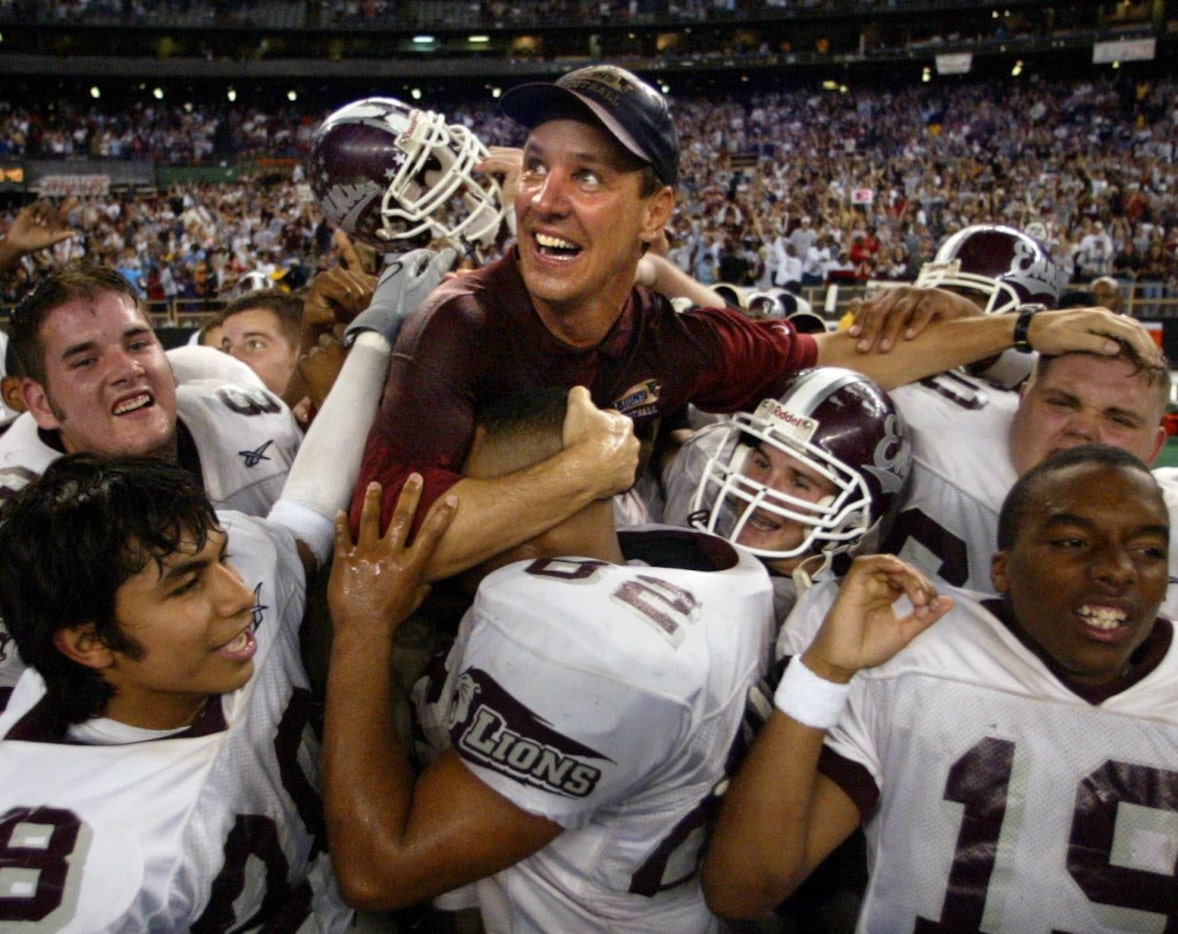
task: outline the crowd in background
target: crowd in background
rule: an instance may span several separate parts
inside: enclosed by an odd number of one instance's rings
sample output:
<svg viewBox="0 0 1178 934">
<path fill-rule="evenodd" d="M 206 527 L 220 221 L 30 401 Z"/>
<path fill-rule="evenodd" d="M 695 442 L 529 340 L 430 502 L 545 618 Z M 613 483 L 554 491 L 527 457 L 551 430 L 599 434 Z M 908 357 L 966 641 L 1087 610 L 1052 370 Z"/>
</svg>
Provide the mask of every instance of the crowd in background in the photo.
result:
<svg viewBox="0 0 1178 934">
<path fill-rule="evenodd" d="M 682 97 L 673 101 L 683 148 L 679 203 L 670 236 L 671 258 L 705 283 L 814 286 L 833 280 L 912 280 L 946 234 L 977 222 L 1007 222 L 1041 237 L 1071 283 L 1111 274 L 1151 298 L 1174 293 L 1178 223 L 1177 112 L 1174 82 L 1079 82 L 983 83 L 837 91 L 802 89 L 728 98 Z M 0 153 L 13 157 L 146 157 L 163 164 L 237 163 L 260 155 L 289 159 L 290 168 L 227 184 L 193 184 L 158 193 L 122 192 L 79 202 L 70 219 L 84 236 L 61 245 L 41 262 L 59 262 L 82 253 L 125 270 L 153 301 L 188 302 L 225 298 L 244 274 L 257 270 L 290 288 L 305 283 L 326 260 L 331 236 L 311 197 L 300 165 L 322 113 L 302 113 L 294 106 L 280 113 L 159 106 L 120 113 L 61 104 L 16 109 L 0 118 Z M 489 145 L 519 145 L 521 132 L 489 102 L 441 106 L 450 121 L 465 123 Z M 17 298 L 35 272 L 30 261 L 4 284 L 4 302 Z"/>
</svg>

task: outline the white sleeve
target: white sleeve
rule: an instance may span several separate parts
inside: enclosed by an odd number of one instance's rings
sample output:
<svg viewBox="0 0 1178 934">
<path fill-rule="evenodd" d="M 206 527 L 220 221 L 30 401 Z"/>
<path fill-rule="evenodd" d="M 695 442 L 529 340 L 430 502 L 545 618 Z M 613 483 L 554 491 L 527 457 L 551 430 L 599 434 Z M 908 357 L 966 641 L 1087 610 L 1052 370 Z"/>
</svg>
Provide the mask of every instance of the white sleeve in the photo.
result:
<svg viewBox="0 0 1178 934">
<path fill-rule="evenodd" d="M 690 710 L 676 699 L 626 677 L 624 653 L 618 652 L 614 676 L 606 676 L 599 666 L 579 664 L 575 638 L 568 635 L 579 623 L 571 611 L 561 620 L 547 623 L 524 602 L 518 602 L 519 612 L 506 626 L 478 616 L 477 602 L 467 641 L 456 663 L 458 674 L 454 690 L 450 736 L 453 748 L 476 777 L 520 808 L 571 829 L 584 826 L 597 811 L 626 798 L 657 769 L 664 766 L 690 726 Z M 511 627 L 528 627 L 525 639 L 513 638 Z M 538 641 L 536 628 L 548 629 L 548 637 Z"/>
<path fill-rule="evenodd" d="M 332 547 L 334 516 L 349 505 L 358 477 L 366 438 L 379 405 L 391 350 L 386 340 L 374 331 L 363 331 L 357 337 L 333 386 L 307 433 L 291 468 L 280 499 L 269 514 L 271 520 L 286 527 L 311 548 L 321 566 L 326 563 Z"/>
</svg>

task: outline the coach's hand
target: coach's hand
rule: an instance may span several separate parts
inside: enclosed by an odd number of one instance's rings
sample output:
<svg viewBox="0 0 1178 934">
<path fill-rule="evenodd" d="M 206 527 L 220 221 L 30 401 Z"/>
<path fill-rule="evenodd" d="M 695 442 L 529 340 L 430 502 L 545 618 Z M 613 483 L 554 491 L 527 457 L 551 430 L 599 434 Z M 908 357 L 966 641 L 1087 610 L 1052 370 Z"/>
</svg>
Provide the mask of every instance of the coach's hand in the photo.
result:
<svg viewBox="0 0 1178 934">
<path fill-rule="evenodd" d="M 859 340 L 855 348 L 861 352 L 888 352 L 899 339 L 910 340 L 919 335 L 931 321 L 953 319 L 981 315 L 981 309 L 966 297 L 941 289 L 898 286 L 884 289 L 866 301 L 854 300 L 849 311 L 855 316 L 848 333 Z"/>
<path fill-rule="evenodd" d="M 627 490 L 634 484 L 639 463 L 640 444 L 634 433 L 632 419 L 613 409 L 598 409 L 592 401 L 588 389 L 582 386 L 575 386 L 569 390 L 567 410 L 562 431 L 562 442 L 565 449 L 579 447 L 586 453 L 593 468 L 585 472 L 585 480 L 596 487 L 597 498 L 603 498 Z"/>
<path fill-rule="evenodd" d="M 381 274 L 368 307 L 349 324 L 345 331 L 344 344 L 349 347 L 361 331 L 371 330 L 381 334 L 391 347 L 395 345 L 397 336 L 404 320 L 443 279 L 452 266 L 457 254 L 451 247 L 436 252 L 428 249 L 414 250 L 402 255 L 388 265 Z"/>
<path fill-rule="evenodd" d="M 1033 349 L 1043 354 L 1052 355 L 1078 351 L 1110 356 L 1118 354 L 1123 348 L 1150 366 L 1160 367 L 1165 365 L 1165 360 L 1150 334 L 1140 322 L 1128 316 L 1116 314 L 1100 307 L 1041 311 L 1032 317 L 1027 332 L 1027 340 Z"/>
</svg>

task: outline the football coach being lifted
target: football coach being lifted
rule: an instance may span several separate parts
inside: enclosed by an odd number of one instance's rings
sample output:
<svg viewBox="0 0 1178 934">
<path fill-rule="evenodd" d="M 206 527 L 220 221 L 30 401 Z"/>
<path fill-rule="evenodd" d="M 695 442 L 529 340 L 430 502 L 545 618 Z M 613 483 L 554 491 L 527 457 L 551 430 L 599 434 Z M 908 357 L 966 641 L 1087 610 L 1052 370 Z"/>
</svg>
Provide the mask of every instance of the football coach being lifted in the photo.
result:
<svg viewBox="0 0 1178 934">
<path fill-rule="evenodd" d="M 429 580 L 450 576 L 552 527 L 596 499 L 629 489 L 636 477 L 640 439 L 652 439 L 660 419 L 691 403 L 706 411 L 751 410 L 762 398 L 779 397 L 797 371 L 819 365 L 841 365 L 860 370 L 887 388 L 1005 350 L 1015 343 L 1016 321 L 1021 342 L 1050 354 L 1073 348 L 1113 354 L 1127 340 L 1147 356 L 1157 352 L 1141 325 L 1103 311 L 1085 310 L 938 321 L 885 354 L 862 354 L 849 333 L 799 335 L 788 322 L 752 322 L 731 309 L 693 308 L 678 314 L 665 296 L 634 283 L 639 260 L 661 235 L 673 211 L 679 164 L 679 139 L 665 97 L 634 75 L 613 65 L 594 65 L 571 72 L 554 83 L 521 84 L 504 94 L 502 109 L 528 129 L 516 199 L 517 242 L 501 260 L 442 283 L 410 317 L 398 336 L 378 416 L 368 437 L 351 517 L 356 528 L 365 490 L 372 480 L 382 483 L 385 522 L 409 474 L 419 471 L 424 479 L 421 511 L 452 487 L 464 504 L 429 562 Z M 502 477 L 462 478 L 459 468 L 471 445 L 476 410 L 486 401 L 536 386 L 588 387 L 593 404 L 569 406 L 562 449 L 549 459 Z M 909 290 L 886 299 L 910 313 L 965 300 L 937 290 Z M 685 273 L 683 283 L 659 282 L 661 292 L 691 295 Z"/>
</svg>

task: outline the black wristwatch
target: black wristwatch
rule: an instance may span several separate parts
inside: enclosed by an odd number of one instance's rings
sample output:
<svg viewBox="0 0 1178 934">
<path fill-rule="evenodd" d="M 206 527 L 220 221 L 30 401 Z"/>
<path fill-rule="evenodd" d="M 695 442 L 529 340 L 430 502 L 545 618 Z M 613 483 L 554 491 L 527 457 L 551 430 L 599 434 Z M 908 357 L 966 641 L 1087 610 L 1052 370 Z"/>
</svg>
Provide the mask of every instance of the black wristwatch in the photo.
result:
<svg viewBox="0 0 1178 934">
<path fill-rule="evenodd" d="M 1017 313 L 1017 319 L 1013 333 L 1013 346 L 1015 350 L 1024 353 L 1030 353 L 1034 349 L 1028 339 L 1028 333 L 1032 317 L 1038 312 L 1046 310 L 1047 306 L 1040 303 L 1020 304 Z"/>
</svg>

